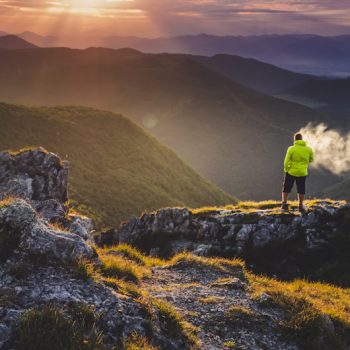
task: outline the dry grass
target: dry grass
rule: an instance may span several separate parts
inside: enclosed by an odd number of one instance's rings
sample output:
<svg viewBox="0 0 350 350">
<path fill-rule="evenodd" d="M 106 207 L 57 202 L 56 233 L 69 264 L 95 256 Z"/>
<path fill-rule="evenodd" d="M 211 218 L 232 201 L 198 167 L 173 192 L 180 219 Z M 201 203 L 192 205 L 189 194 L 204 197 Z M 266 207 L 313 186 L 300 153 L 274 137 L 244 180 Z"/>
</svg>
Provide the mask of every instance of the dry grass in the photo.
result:
<svg viewBox="0 0 350 350">
<path fill-rule="evenodd" d="M 221 258 L 206 258 L 194 255 L 190 253 L 180 253 L 167 262 L 165 266 L 175 266 L 176 264 L 183 263 L 196 266 L 198 267 L 207 269 L 208 268 L 220 271 L 226 273 L 234 273 L 238 271 L 244 271 L 245 265 L 243 261 L 239 259 L 232 259 L 232 260 Z"/>
<path fill-rule="evenodd" d="M 72 266 L 72 270 L 75 277 L 81 279 L 81 280 L 86 281 L 90 279 L 98 279 L 99 275 L 95 265 L 91 261 L 87 259 L 81 258 Z"/>
<path fill-rule="evenodd" d="M 102 334 L 96 330 L 95 325 L 96 320 L 94 314 L 87 313 L 87 309 L 80 309 L 84 312 L 75 313 L 74 317 L 66 317 L 58 307 L 48 305 L 40 309 L 32 309 L 25 312 L 21 317 L 16 327 L 15 331 L 18 348 L 22 350 L 45 350 L 49 349 L 56 350 L 102 350 Z"/>
<path fill-rule="evenodd" d="M 26 147 L 16 150 L 14 150 L 10 149 L 6 151 L 9 155 L 14 156 L 16 156 L 26 152 L 33 151 L 37 149 L 37 147 Z M 44 149 L 42 149 L 47 155 L 48 151 Z"/>
<path fill-rule="evenodd" d="M 236 342 L 232 340 L 230 340 L 225 342 L 224 343 L 223 345 L 227 348 L 230 349 L 235 349 L 236 347 Z"/>
<path fill-rule="evenodd" d="M 233 211 L 237 210 L 237 206 L 236 205 L 228 204 L 230 205 L 222 206 L 207 206 L 198 208 L 194 208 L 190 209 L 191 213 L 195 215 L 199 214 L 203 214 L 211 212 L 226 210 Z"/>
<path fill-rule="evenodd" d="M 320 311 L 328 315 L 334 319 L 336 319 L 350 326 L 350 289 L 345 289 L 321 283 L 315 283 L 299 280 L 289 283 L 282 282 L 267 278 L 248 274 L 252 293 L 254 297 L 258 297 L 263 293 L 288 293 L 298 297 L 304 298 Z"/>
<path fill-rule="evenodd" d="M 7 206 L 14 202 L 14 200 L 19 199 L 13 196 L 7 196 L 2 200 L 0 202 L 0 208 L 6 207 Z"/>
<path fill-rule="evenodd" d="M 102 263 L 101 272 L 105 277 L 113 277 L 136 283 L 139 283 L 143 277 L 148 276 L 150 272 L 148 269 L 133 262 L 133 261 L 129 260 L 117 255 L 105 254 L 107 255 L 101 255 L 99 256 Z"/>
<path fill-rule="evenodd" d="M 123 343 L 124 350 L 157 350 L 160 349 L 149 344 L 148 339 L 136 333 L 134 333 L 126 340 Z"/>
<path fill-rule="evenodd" d="M 255 320 L 257 316 L 256 315 L 252 310 L 247 307 L 240 305 L 234 305 L 229 308 L 229 309 L 225 311 L 224 318 L 227 322 L 233 323 L 249 321 L 253 321 Z"/>
<path fill-rule="evenodd" d="M 260 202 L 252 201 L 242 201 L 237 203 L 237 205 L 230 205 L 218 207 L 213 206 L 191 209 L 192 214 L 207 214 L 214 211 L 223 211 L 250 212 L 254 212 L 260 210 L 279 210 L 281 205 L 281 201 L 271 200 L 267 200 L 263 201 L 258 201 Z M 330 204 L 336 202 L 333 200 L 328 198 L 326 199 L 318 199 L 306 200 L 305 203 L 306 206 L 309 207 L 322 204 L 326 202 Z M 290 209 L 298 209 L 298 201 L 289 201 Z M 345 204 L 345 200 L 340 202 Z"/>
<path fill-rule="evenodd" d="M 200 302 L 206 304 L 218 304 L 221 300 L 222 302 L 222 298 L 221 298 L 214 296 L 205 296 L 207 297 L 202 297 L 197 300 Z"/>
<path fill-rule="evenodd" d="M 49 223 L 49 225 L 53 230 L 58 231 L 61 233 L 70 233 L 70 231 L 64 227 L 61 223 L 55 222 L 51 222 L 53 223 Z"/>
<path fill-rule="evenodd" d="M 350 341 L 350 289 L 344 289 L 321 283 L 313 283 L 299 280 L 289 283 L 280 282 L 269 278 L 255 276 L 251 274 L 248 274 L 251 292 L 254 298 L 259 298 L 264 292 L 269 296 L 268 303 L 279 307 L 286 311 L 286 319 L 282 324 L 288 331 L 295 335 L 300 342 L 303 349 L 318 349 L 318 343 L 313 340 L 319 337 L 324 337 L 324 349 L 330 349 L 333 347 L 339 349 L 345 349 L 345 343 Z M 323 315 L 327 315 L 333 320 L 337 330 L 336 334 L 332 334 L 329 330 L 327 323 Z"/>
<path fill-rule="evenodd" d="M 153 307 L 159 310 L 161 317 L 165 323 L 167 328 L 168 332 L 174 335 L 179 334 L 184 335 L 193 346 L 200 346 L 200 341 L 196 334 L 197 329 L 189 323 L 183 318 L 182 314 L 177 311 L 171 304 L 163 300 L 155 299 L 151 299 Z"/>
<path fill-rule="evenodd" d="M 133 283 L 130 283 L 123 280 L 111 277 L 101 277 L 100 280 L 101 281 L 107 286 L 112 288 L 119 293 L 137 299 L 143 297 L 144 295 L 142 291 L 138 286 Z"/>
<path fill-rule="evenodd" d="M 138 249 L 126 244 L 123 244 L 115 246 L 98 249 L 99 254 L 105 255 L 113 253 L 113 252 L 119 254 L 124 257 L 134 262 L 139 265 L 148 267 L 155 266 L 159 266 L 164 264 L 164 261 L 160 259 L 151 257 L 145 255 L 140 251 Z"/>
</svg>

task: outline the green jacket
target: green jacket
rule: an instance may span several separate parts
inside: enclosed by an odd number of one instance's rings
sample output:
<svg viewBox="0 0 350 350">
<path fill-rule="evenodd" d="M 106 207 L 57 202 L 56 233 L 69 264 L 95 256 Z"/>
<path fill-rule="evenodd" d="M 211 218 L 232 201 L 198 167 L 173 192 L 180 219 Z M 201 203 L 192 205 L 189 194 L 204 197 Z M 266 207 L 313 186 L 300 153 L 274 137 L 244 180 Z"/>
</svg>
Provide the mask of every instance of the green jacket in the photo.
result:
<svg viewBox="0 0 350 350">
<path fill-rule="evenodd" d="M 295 141 L 293 146 L 289 147 L 284 161 L 284 172 L 289 174 L 293 176 L 299 177 L 308 176 L 308 167 L 309 163 L 313 162 L 314 158 L 313 152 L 311 148 L 307 146 L 305 141 L 301 140 Z"/>
</svg>

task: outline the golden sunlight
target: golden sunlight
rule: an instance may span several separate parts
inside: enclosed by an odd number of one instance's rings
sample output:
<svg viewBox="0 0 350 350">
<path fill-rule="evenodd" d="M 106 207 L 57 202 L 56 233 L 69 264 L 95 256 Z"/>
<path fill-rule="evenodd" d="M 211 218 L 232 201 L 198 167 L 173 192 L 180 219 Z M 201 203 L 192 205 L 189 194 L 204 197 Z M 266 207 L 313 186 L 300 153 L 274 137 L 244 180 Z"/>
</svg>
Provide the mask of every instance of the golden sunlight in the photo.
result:
<svg viewBox="0 0 350 350">
<path fill-rule="evenodd" d="M 103 0 L 69 0 L 68 5 L 69 6 L 75 8 L 80 8 L 84 9 L 91 8 L 95 8 L 100 6 L 106 2 Z"/>
</svg>

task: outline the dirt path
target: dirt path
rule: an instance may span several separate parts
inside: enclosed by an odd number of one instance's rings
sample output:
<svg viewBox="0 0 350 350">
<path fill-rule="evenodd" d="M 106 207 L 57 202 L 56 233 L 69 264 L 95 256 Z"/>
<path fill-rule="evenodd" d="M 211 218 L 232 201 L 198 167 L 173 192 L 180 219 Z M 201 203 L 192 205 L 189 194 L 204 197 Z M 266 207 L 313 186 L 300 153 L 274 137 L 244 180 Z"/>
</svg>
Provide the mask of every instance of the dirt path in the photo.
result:
<svg viewBox="0 0 350 350">
<path fill-rule="evenodd" d="M 168 301 L 176 307 L 184 316 L 187 321 L 198 328 L 198 335 L 202 343 L 201 349 L 206 350 L 240 349 L 245 350 L 272 349 L 277 350 L 294 350 L 298 348 L 294 345 L 289 343 L 282 337 L 277 319 L 281 320 L 281 316 L 261 307 L 259 302 L 252 300 L 247 290 L 247 284 L 241 271 L 234 273 L 227 273 L 181 262 L 176 266 L 168 268 L 155 268 L 152 277 L 144 281 L 144 286 L 154 297 Z"/>
</svg>

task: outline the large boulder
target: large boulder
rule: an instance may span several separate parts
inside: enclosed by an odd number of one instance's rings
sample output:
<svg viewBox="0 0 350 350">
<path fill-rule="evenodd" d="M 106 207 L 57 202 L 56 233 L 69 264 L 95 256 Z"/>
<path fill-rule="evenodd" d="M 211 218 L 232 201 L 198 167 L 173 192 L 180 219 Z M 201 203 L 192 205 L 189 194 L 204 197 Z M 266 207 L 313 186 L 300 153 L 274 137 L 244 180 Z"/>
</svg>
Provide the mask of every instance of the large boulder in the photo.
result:
<svg viewBox="0 0 350 350">
<path fill-rule="evenodd" d="M 78 234 L 85 239 L 88 239 L 90 233 L 93 229 L 93 224 L 92 220 L 83 216 L 73 215 L 69 215 L 69 209 L 67 204 L 68 196 L 68 186 L 69 164 L 67 161 L 63 161 L 55 154 L 49 152 L 42 148 L 37 148 L 14 152 L 0 152 L 0 200 L 9 197 L 22 198 L 28 201 L 32 206 L 43 218 L 49 222 L 55 222 L 60 224 L 65 228 Z"/>
<path fill-rule="evenodd" d="M 2 196 L 12 196 L 21 197 L 29 200 L 42 202 L 53 199 L 60 203 L 65 203 L 68 198 L 68 193 L 67 188 L 68 180 L 69 164 L 67 161 L 63 161 L 56 155 L 47 151 L 42 148 L 20 151 L 16 153 L 4 152 L 0 153 L 0 192 Z"/>
<path fill-rule="evenodd" d="M 0 208 L 0 239 L 4 246 L 7 245 L 7 240 L 12 240 L 15 236 L 17 244 L 10 247 L 8 252 L 4 250 L 3 255 L 10 256 L 13 252 L 18 260 L 32 256 L 44 258 L 51 261 L 57 261 L 64 264 L 73 263 L 77 263 L 80 258 L 91 259 L 95 256 L 93 249 L 77 234 L 60 230 L 51 226 L 44 219 L 40 217 L 29 203 L 22 199 L 9 199 Z"/>
</svg>

